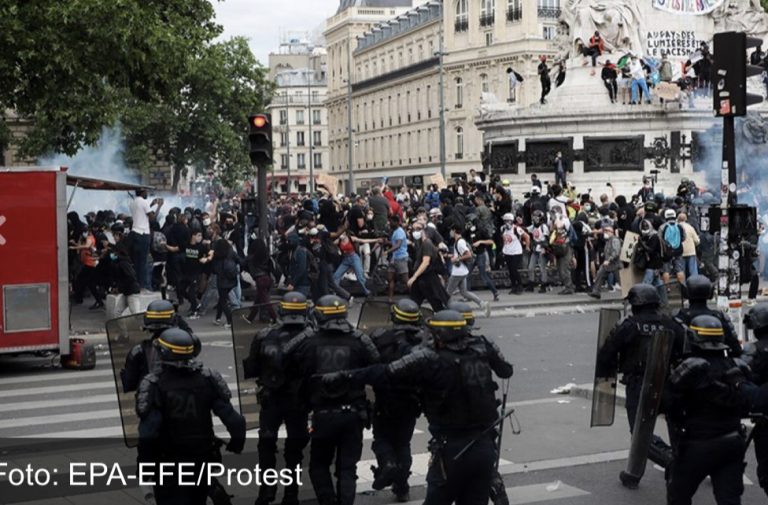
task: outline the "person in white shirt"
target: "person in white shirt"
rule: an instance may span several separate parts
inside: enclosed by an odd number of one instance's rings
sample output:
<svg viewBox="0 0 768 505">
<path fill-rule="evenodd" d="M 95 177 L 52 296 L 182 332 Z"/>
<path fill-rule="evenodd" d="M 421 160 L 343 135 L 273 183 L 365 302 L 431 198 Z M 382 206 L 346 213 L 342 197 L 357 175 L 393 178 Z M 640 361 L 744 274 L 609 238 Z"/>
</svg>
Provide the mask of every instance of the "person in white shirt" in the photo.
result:
<svg viewBox="0 0 768 505">
<path fill-rule="evenodd" d="M 155 199 L 150 202 L 147 201 L 147 193 L 146 189 L 140 189 L 136 191 L 136 197 L 129 205 L 132 217 L 132 226 L 131 231 L 128 237 L 130 246 L 131 257 L 138 280 L 141 286 L 144 290 L 151 290 L 150 274 L 151 270 L 148 266 L 148 259 L 151 241 L 151 236 L 149 219 L 151 213 L 157 213 L 163 204 L 163 199 Z"/>
<path fill-rule="evenodd" d="M 647 85 L 645 71 L 637 56 L 633 55 L 630 64 L 630 71 L 632 79 L 631 88 L 631 104 L 639 104 L 640 100 L 638 96 L 638 87 L 640 88 L 646 103 L 650 104 L 652 97 Z"/>
<path fill-rule="evenodd" d="M 520 272 L 522 266 L 523 254 L 523 249 L 530 249 L 530 238 L 523 226 L 523 219 L 521 215 L 516 217 L 510 213 L 506 213 L 502 218 L 504 223 L 501 230 L 503 245 L 502 250 L 508 270 L 510 279 L 511 287 L 510 294 L 520 295 L 523 291 L 523 287 Z"/>
<path fill-rule="evenodd" d="M 462 231 L 460 226 L 456 225 L 451 229 L 451 235 L 454 242 L 453 253 L 451 259 L 452 266 L 451 273 L 447 283 L 446 290 L 449 296 L 453 296 L 456 290 L 466 299 L 476 303 L 478 307 L 484 310 L 487 318 L 490 314 L 490 306 L 489 302 L 484 302 L 476 295 L 469 290 L 467 284 L 467 280 L 469 273 L 469 269 L 467 265 L 472 259 L 472 253 L 466 241 L 462 236 Z"/>
</svg>

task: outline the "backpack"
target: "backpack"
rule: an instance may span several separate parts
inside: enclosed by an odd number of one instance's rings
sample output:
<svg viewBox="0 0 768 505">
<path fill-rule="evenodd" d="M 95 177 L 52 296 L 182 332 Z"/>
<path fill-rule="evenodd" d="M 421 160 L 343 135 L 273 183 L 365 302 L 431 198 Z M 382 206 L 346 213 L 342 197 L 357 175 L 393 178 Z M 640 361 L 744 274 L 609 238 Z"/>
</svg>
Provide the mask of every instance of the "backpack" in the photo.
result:
<svg viewBox="0 0 768 505">
<path fill-rule="evenodd" d="M 550 236 L 550 241 L 549 241 L 551 250 L 555 257 L 562 257 L 566 255 L 568 251 L 569 241 L 569 233 L 564 230 L 560 231 L 556 230 L 553 230 Z"/>
<path fill-rule="evenodd" d="M 158 231 L 152 232 L 152 243 L 151 248 L 153 252 L 159 253 L 163 253 L 167 252 L 167 239 L 164 233 Z"/>
<path fill-rule="evenodd" d="M 577 247 L 582 243 L 579 236 L 575 229 L 574 223 L 571 224 L 568 229 L 568 241 L 572 246 Z"/>
<path fill-rule="evenodd" d="M 683 248 L 682 244 L 685 237 L 680 225 L 675 223 L 666 223 L 664 226 L 664 230 L 662 235 L 664 256 L 666 259 L 670 259 L 674 257 L 682 255 Z"/>
</svg>

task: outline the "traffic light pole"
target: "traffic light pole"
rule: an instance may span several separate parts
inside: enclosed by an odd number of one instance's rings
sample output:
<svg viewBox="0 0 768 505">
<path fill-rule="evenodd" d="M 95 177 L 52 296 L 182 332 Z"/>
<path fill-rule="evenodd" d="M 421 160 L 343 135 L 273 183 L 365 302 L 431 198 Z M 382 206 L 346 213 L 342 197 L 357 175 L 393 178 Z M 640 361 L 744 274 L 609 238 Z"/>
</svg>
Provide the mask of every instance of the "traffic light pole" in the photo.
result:
<svg viewBox="0 0 768 505">
<path fill-rule="evenodd" d="M 267 174 L 268 169 L 266 164 L 260 163 L 256 165 L 257 169 L 257 175 L 258 209 L 259 213 L 258 226 L 259 231 L 258 236 L 269 247 L 268 202 Z"/>
<path fill-rule="evenodd" d="M 729 221 L 729 210 L 737 205 L 736 182 L 737 182 L 735 156 L 735 118 L 731 115 L 724 115 L 723 120 L 723 142 L 721 180 L 721 197 L 720 228 L 718 270 L 718 306 L 722 309 L 727 309 L 734 321 L 741 321 L 741 287 L 739 261 L 740 249 L 737 244 L 731 243 L 729 231 L 732 225 Z"/>
</svg>

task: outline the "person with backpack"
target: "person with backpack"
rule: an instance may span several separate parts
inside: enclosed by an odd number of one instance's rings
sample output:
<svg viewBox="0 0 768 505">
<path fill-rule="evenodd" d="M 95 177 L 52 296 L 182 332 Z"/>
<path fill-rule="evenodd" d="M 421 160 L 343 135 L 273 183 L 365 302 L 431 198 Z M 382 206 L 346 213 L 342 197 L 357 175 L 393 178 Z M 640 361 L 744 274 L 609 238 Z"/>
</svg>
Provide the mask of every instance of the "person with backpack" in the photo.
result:
<svg viewBox="0 0 768 505">
<path fill-rule="evenodd" d="M 597 273 L 596 278 L 591 291 L 588 293 L 591 297 L 599 299 L 601 298 L 600 290 L 603 283 L 610 273 L 614 273 L 619 271 L 621 267 L 620 255 L 622 246 L 622 241 L 615 235 L 613 226 L 604 226 L 602 229 L 603 239 L 605 243 L 603 250 L 603 261 Z"/>
<path fill-rule="evenodd" d="M 550 236 L 550 248 L 556 259 L 556 266 L 563 289 L 557 294 L 562 295 L 574 294 L 574 286 L 571 273 L 571 269 L 573 261 L 573 252 L 571 246 L 571 238 L 570 234 L 571 226 L 567 219 L 563 216 L 561 207 L 555 207 L 553 210 L 554 217 L 553 222 L 553 230 Z"/>
<path fill-rule="evenodd" d="M 549 226 L 548 228 L 543 211 L 537 210 L 532 213 L 532 224 L 528 229 L 531 239 L 531 248 L 528 269 L 528 284 L 527 291 L 533 292 L 536 278 L 535 274 L 538 265 L 540 272 L 540 293 L 545 293 L 547 288 L 547 281 Z"/>
<path fill-rule="evenodd" d="M 490 317 L 490 306 L 489 302 L 484 302 L 476 295 L 470 291 L 467 286 L 467 279 L 470 271 L 468 265 L 472 263 L 472 252 L 466 241 L 462 236 L 463 230 L 456 224 L 451 231 L 451 237 L 453 241 L 453 252 L 451 256 L 451 260 L 452 266 L 446 289 L 449 296 L 453 296 L 457 289 L 465 299 L 475 302 L 480 309 L 484 310 L 486 317 Z"/>
<path fill-rule="evenodd" d="M 640 224 L 640 237 L 635 248 L 632 261 L 635 267 L 644 272 L 642 283 L 651 285 L 656 287 L 663 305 L 666 305 L 668 300 L 666 289 L 660 275 L 660 271 L 663 266 L 661 238 L 649 220 L 643 220 Z"/>
<path fill-rule="evenodd" d="M 670 274 L 675 273 L 677 280 L 681 285 L 685 280 L 685 267 L 682 256 L 683 254 L 683 244 L 686 239 L 685 229 L 677 222 L 677 212 L 673 209 L 668 209 L 664 211 L 665 223 L 659 228 L 659 234 L 661 238 L 662 254 L 664 264 L 662 268 L 662 279 L 665 284 L 669 283 Z"/>
<path fill-rule="evenodd" d="M 521 215 L 515 216 L 511 213 L 503 214 L 503 225 L 501 231 L 503 246 L 502 250 L 506 265 L 508 269 L 510 280 L 510 294 L 520 295 L 523 291 L 522 281 L 520 275 L 520 270 L 522 266 L 523 256 L 524 249 L 530 249 L 530 237 L 522 225 L 523 219 Z"/>
<path fill-rule="evenodd" d="M 499 301 L 498 291 L 492 279 L 488 273 L 490 262 L 490 254 L 494 245 L 493 234 L 492 230 L 493 226 L 491 219 L 484 220 L 476 219 L 470 229 L 470 236 L 475 256 L 475 260 L 468 270 L 470 275 L 476 265 L 478 269 L 480 277 L 487 289 L 492 292 L 494 301 Z M 488 213 L 490 217 L 490 212 L 485 206 L 482 206 Z"/>
</svg>

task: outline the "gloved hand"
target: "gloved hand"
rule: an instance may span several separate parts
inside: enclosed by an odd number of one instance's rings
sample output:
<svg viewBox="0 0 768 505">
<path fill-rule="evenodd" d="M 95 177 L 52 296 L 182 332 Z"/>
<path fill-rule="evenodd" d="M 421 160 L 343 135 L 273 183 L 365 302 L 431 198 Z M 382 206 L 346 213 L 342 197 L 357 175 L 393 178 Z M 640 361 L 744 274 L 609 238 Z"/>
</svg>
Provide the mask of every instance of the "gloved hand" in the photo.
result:
<svg viewBox="0 0 768 505">
<path fill-rule="evenodd" d="M 322 384 L 330 386 L 337 384 L 342 383 L 351 379 L 351 373 L 347 371 L 338 371 L 319 375 Z"/>
<path fill-rule="evenodd" d="M 694 357 L 686 359 L 671 372 L 670 379 L 670 383 L 677 389 L 681 390 L 694 389 L 705 384 L 710 366 L 710 364 L 706 359 Z"/>
<path fill-rule="evenodd" d="M 733 367 L 727 371 L 724 376 L 725 382 L 734 387 L 738 388 L 741 383 L 751 381 L 751 370 L 745 361 L 737 358 L 734 361 L 736 366 Z"/>
<path fill-rule="evenodd" d="M 226 450 L 231 453 L 237 454 L 241 453 L 244 447 L 245 443 L 245 437 L 236 437 L 238 438 L 232 437 L 226 446 Z"/>
</svg>

